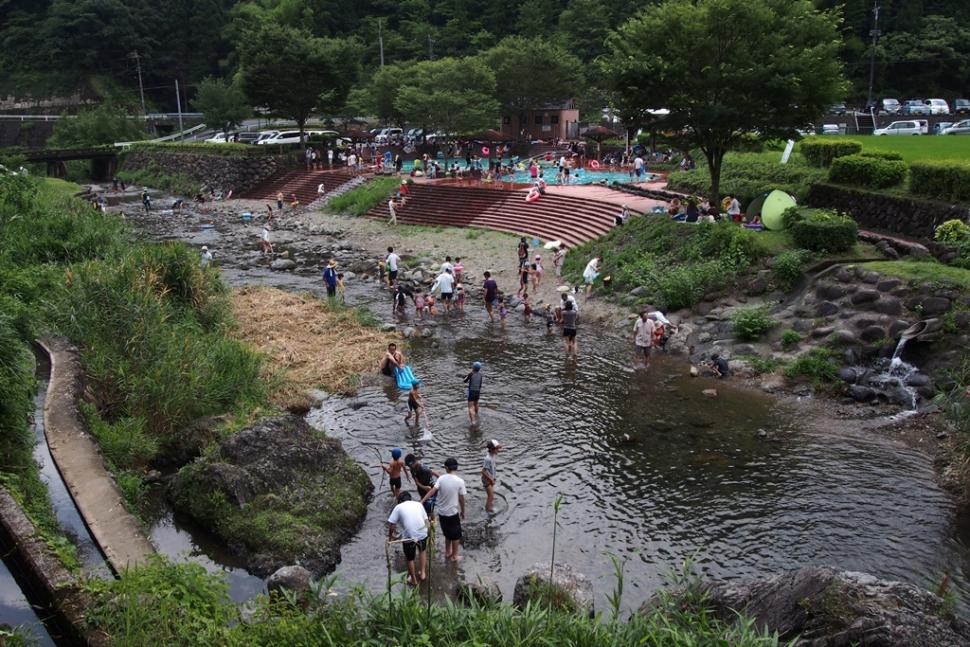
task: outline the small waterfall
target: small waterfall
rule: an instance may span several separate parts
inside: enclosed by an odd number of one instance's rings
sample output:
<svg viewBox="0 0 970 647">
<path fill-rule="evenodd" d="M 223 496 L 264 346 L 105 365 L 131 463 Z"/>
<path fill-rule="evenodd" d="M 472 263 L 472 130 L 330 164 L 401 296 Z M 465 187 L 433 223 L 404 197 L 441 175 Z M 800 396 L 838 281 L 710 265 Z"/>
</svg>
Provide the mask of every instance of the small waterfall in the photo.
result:
<svg viewBox="0 0 970 647">
<path fill-rule="evenodd" d="M 916 409 L 919 396 L 915 388 L 908 384 L 909 378 L 914 374 L 918 372 L 918 368 L 903 361 L 901 356 L 908 341 L 919 336 L 927 329 L 928 324 L 924 321 L 920 321 L 901 332 L 899 341 L 889 362 L 882 360 L 874 367 L 880 372 L 871 375 L 868 379 L 869 385 L 887 395 L 892 399 L 901 403 L 908 403 L 911 411 Z"/>
</svg>

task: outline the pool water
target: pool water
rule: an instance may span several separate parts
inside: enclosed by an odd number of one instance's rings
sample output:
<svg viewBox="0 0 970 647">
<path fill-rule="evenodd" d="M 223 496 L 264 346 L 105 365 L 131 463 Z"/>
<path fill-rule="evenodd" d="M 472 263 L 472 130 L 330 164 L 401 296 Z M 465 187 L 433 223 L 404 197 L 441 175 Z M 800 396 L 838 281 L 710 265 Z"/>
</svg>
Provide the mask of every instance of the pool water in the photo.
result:
<svg viewBox="0 0 970 647">
<path fill-rule="evenodd" d="M 573 185 L 606 184 L 618 183 L 647 182 L 654 180 L 657 176 L 646 172 L 639 181 L 627 170 L 595 170 L 583 169 L 571 169 L 568 184 Z M 548 185 L 556 185 L 565 184 L 556 180 L 557 168 L 553 164 L 542 162 L 539 167 L 543 172 L 543 178 Z M 533 181 L 527 165 L 514 173 L 512 182 L 518 184 L 531 184 Z M 451 167 L 456 163 L 466 173 L 469 167 L 462 160 L 455 160 L 449 159 L 448 162 Z M 444 159 L 438 158 L 439 164 L 444 168 Z M 405 165 L 405 170 L 413 167 L 413 162 Z M 502 163 L 507 164 L 511 162 L 507 157 Z M 441 174 L 439 178 L 448 176 Z"/>
</svg>

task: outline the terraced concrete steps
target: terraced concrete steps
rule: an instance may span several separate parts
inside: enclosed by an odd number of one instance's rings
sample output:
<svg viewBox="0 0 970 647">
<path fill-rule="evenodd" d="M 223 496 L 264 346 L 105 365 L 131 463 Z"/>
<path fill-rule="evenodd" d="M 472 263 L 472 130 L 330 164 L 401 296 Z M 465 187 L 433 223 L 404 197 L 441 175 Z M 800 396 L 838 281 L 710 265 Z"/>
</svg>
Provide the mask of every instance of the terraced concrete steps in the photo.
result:
<svg viewBox="0 0 970 647">
<path fill-rule="evenodd" d="M 347 170 L 314 170 L 292 169 L 277 173 L 239 196 L 244 199 L 263 200 L 275 201 L 278 193 L 282 192 L 286 201 L 290 201 L 293 193 L 302 204 L 307 204 L 319 198 L 317 191 L 319 184 L 323 183 L 328 193 L 347 182 L 356 176 Z"/>
</svg>

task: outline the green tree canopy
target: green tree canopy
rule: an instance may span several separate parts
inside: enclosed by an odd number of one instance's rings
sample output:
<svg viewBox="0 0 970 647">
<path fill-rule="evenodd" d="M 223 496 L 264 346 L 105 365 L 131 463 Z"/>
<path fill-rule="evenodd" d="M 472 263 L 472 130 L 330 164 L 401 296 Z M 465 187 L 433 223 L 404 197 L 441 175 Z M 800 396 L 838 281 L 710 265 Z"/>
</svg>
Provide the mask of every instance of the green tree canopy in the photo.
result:
<svg viewBox="0 0 970 647">
<path fill-rule="evenodd" d="M 220 79 L 208 77 L 199 84 L 194 105 L 196 109 L 203 113 L 203 118 L 209 127 L 221 129 L 227 137 L 230 130 L 239 125 L 250 113 L 245 94 L 237 84 Z"/>
<path fill-rule="evenodd" d="M 494 47 L 481 53 L 482 60 L 498 79 L 496 97 L 503 110 L 507 114 L 574 97 L 581 92 L 583 85 L 582 62 L 561 47 L 541 38 L 528 39 L 520 36 L 511 36 L 504 39 Z"/>
<path fill-rule="evenodd" d="M 253 32 L 244 33 L 239 44 L 242 86 L 253 107 L 265 107 L 272 115 L 295 120 L 302 134 L 309 118 L 314 111 L 334 112 L 341 106 L 356 75 L 357 68 L 353 42 L 345 39 L 316 38 L 301 30 L 270 23 Z"/>
<path fill-rule="evenodd" d="M 500 117 L 500 106 L 494 97 L 496 82 L 495 75 L 479 58 L 470 57 L 462 59 L 448 58 L 416 64 L 399 90 L 395 102 L 397 110 L 406 115 L 409 123 L 419 123 L 430 129 L 445 133 L 447 137 L 470 135 L 496 126 Z"/>
<path fill-rule="evenodd" d="M 838 54 L 841 44 L 836 15 L 815 10 L 810 0 L 700 0 L 690 3 L 668 0 L 649 8 L 619 29 L 609 40 L 610 56 L 603 62 L 603 71 L 615 94 L 616 106 L 628 121 L 641 122 L 647 109 L 669 109 L 663 125 L 668 129 L 682 132 L 686 142 L 701 149 L 708 161 L 712 184 L 711 199 L 719 199 L 720 170 L 724 155 L 753 132 L 766 137 L 787 137 L 825 112 L 826 107 L 843 97 L 846 87 Z"/>
<path fill-rule="evenodd" d="M 144 122 L 129 117 L 124 109 L 111 102 L 106 102 L 96 107 L 82 110 L 72 119 L 65 116 L 56 123 L 52 134 L 46 145 L 52 148 L 84 148 L 93 146 L 108 145 L 118 142 L 139 140 L 145 137 Z"/>
</svg>

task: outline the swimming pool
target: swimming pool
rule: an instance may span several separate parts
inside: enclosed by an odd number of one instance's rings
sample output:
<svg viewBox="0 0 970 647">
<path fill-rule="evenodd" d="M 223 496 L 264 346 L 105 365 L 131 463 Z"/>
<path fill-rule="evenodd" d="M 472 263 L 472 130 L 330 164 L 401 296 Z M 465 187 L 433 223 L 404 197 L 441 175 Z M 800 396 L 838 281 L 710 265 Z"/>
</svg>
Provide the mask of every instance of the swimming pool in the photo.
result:
<svg viewBox="0 0 970 647">
<path fill-rule="evenodd" d="M 609 170 L 595 170 L 583 169 L 571 169 L 568 184 L 575 185 L 625 183 L 629 183 L 638 181 L 629 171 Z M 557 167 L 543 161 L 539 166 L 543 173 L 543 178 L 548 185 L 555 185 L 564 184 L 556 180 Z M 516 171 L 511 182 L 518 184 L 531 184 L 533 180 L 527 166 Z M 449 160 L 449 166 L 456 164 L 467 174 L 468 168 L 463 160 Z M 646 172 L 639 181 L 646 182 L 654 180 L 657 176 Z M 437 179 L 451 177 L 442 172 Z M 439 165 L 444 166 L 443 160 L 439 158 Z M 506 158 L 503 163 L 508 164 L 510 160 Z M 404 167 L 408 169 L 413 163 Z"/>
</svg>

